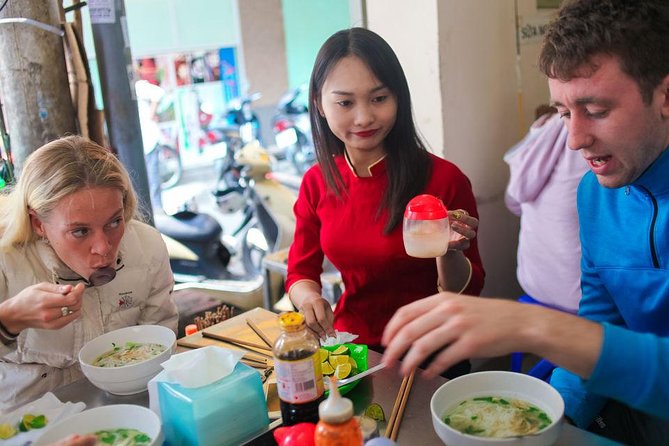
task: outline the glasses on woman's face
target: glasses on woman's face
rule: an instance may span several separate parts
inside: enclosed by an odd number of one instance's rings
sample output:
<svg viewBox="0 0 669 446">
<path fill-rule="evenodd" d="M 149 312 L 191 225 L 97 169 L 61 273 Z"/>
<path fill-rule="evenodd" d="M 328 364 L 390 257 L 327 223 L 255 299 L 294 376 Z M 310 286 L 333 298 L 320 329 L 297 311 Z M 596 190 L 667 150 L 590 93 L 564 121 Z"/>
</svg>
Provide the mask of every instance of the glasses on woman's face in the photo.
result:
<svg viewBox="0 0 669 446">
<path fill-rule="evenodd" d="M 119 267 L 115 268 L 111 267 L 107 267 L 98 269 L 92 273 L 89 279 L 86 279 L 81 277 L 73 279 L 65 278 L 58 277 L 59 280 L 69 282 L 82 282 L 88 287 L 94 287 L 101 286 L 105 285 L 110 282 L 115 278 L 117 272 L 123 268 L 125 264 L 121 264 Z"/>
</svg>

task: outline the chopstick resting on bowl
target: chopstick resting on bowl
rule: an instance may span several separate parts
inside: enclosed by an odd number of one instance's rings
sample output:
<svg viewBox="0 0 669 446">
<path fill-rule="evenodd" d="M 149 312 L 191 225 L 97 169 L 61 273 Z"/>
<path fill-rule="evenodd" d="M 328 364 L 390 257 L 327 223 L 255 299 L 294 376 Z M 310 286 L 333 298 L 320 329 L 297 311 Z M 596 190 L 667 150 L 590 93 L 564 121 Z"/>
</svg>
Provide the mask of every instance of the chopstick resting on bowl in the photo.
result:
<svg viewBox="0 0 669 446">
<path fill-rule="evenodd" d="M 387 426 L 384 436 L 389 438 L 394 442 L 397 438 L 402 418 L 415 376 L 415 368 L 408 377 L 404 377 L 400 386 Z"/>
</svg>

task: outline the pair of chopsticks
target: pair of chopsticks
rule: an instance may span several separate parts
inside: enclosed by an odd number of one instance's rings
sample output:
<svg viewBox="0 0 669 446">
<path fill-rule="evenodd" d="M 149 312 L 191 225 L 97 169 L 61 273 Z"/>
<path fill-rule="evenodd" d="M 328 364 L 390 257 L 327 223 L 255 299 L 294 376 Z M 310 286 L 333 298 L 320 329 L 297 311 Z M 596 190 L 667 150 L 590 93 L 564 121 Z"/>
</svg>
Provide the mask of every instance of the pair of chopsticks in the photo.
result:
<svg viewBox="0 0 669 446">
<path fill-rule="evenodd" d="M 215 333 L 205 331 L 201 332 L 203 336 L 215 339 L 242 347 L 251 347 L 259 350 L 266 351 L 271 355 L 273 344 L 269 337 L 252 321 L 249 319 L 245 319 L 248 326 L 261 338 L 265 345 L 239 339 L 233 338 Z"/>
<path fill-rule="evenodd" d="M 404 377 L 403 379 L 390 416 L 385 433 L 385 437 L 388 437 L 391 441 L 396 441 L 399 431 L 399 429 L 403 415 L 415 376 L 416 371 L 414 368 L 408 377 Z"/>
<path fill-rule="evenodd" d="M 242 358 L 241 362 L 252 367 L 264 369 L 269 366 L 268 359 L 250 354 L 254 352 L 271 358 L 272 346 L 271 341 L 258 326 L 254 324 L 251 320 L 247 319 L 246 322 L 260 338 L 264 341 L 265 345 L 255 343 L 239 339 L 229 337 L 215 333 L 211 333 L 206 331 L 202 331 L 203 336 L 225 342 L 236 346 L 248 351 Z M 248 346 L 268 353 L 264 353 L 253 350 L 249 350 Z"/>
</svg>

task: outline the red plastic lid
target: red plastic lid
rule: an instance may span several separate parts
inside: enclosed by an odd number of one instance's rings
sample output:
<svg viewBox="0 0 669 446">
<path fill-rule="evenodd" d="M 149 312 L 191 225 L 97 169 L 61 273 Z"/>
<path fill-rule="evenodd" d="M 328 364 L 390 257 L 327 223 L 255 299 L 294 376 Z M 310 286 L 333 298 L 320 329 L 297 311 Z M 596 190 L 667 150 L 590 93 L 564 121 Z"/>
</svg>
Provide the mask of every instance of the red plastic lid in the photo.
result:
<svg viewBox="0 0 669 446">
<path fill-rule="evenodd" d="M 404 218 L 412 220 L 434 220 L 447 218 L 447 208 L 439 198 L 427 194 L 423 194 L 417 196 L 410 200 L 405 209 Z"/>
</svg>

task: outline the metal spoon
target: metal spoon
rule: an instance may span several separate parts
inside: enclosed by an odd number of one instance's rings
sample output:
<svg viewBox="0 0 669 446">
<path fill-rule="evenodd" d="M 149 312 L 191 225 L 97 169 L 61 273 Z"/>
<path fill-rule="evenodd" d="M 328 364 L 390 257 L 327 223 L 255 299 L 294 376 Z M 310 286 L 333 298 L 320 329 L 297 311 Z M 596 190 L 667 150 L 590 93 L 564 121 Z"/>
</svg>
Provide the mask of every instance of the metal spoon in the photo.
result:
<svg viewBox="0 0 669 446">
<path fill-rule="evenodd" d="M 366 376 L 382 369 L 386 366 L 382 363 L 381 363 L 369 369 L 359 373 L 351 377 L 336 381 L 337 388 L 360 379 Z M 330 380 L 324 380 L 325 387 L 330 387 Z"/>
</svg>

